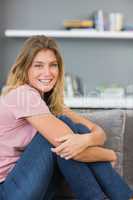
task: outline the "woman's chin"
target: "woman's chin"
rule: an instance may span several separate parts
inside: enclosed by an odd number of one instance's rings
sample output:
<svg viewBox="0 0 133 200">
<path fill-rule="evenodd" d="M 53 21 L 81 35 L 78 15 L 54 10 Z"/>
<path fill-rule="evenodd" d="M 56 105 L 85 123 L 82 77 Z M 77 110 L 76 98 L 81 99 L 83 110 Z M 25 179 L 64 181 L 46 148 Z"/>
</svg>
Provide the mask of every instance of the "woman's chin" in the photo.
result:
<svg viewBox="0 0 133 200">
<path fill-rule="evenodd" d="M 51 91 L 53 87 L 53 85 L 44 86 L 40 85 L 35 85 L 35 83 L 33 87 L 37 89 L 41 94 L 44 93 Z"/>
<path fill-rule="evenodd" d="M 53 87 L 46 87 L 44 88 L 38 88 L 40 92 L 41 93 L 45 93 L 51 91 Z"/>
</svg>

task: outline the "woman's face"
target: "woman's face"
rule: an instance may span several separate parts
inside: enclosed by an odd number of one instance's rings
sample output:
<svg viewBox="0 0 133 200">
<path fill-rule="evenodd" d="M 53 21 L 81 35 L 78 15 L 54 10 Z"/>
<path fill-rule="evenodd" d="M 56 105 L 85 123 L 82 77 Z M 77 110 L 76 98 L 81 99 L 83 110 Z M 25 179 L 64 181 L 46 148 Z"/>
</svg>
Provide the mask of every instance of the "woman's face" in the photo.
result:
<svg viewBox="0 0 133 200">
<path fill-rule="evenodd" d="M 34 58 L 32 63 L 28 71 L 28 75 L 29 83 L 32 87 L 36 88 L 41 94 L 43 94 L 50 91 L 55 85 L 57 81 L 59 75 L 59 71 L 57 59 L 54 52 L 52 50 L 48 49 L 44 49 L 44 50 L 39 51 Z"/>
</svg>

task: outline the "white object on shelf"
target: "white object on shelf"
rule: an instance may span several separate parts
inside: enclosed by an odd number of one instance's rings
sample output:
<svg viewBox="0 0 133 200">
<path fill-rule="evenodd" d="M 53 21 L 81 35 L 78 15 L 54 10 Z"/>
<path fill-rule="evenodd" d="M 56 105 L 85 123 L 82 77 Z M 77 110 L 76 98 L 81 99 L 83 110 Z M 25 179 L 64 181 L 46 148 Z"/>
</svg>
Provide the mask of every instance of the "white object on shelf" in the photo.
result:
<svg viewBox="0 0 133 200">
<path fill-rule="evenodd" d="M 115 39 L 133 39 L 133 31 L 114 32 L 108 31 L 95 31 L 83 30 L 85 31 L 77 30 L 70 30 L 72 31 L 66 30 L 11 30 L 13 29 L 5 30 L 5 36 L 8 37 L 27 37 L 35 35 L 44 35 L 53 37 L 58 38 L 100 38 Z"/>
<path fill-rule="evenodd" d="M 114 97 L 123 98 L 125 94 L 125 92 L 124 88 L 116 87 L 107 87 L 109 88 L 105 88 L 102 92 L 101 90 L 100 96 L 102 97 L 106 97 L 111 98 L 112 97 L 113 98 Z"/>
<path fill-rule="evenodd" d="M 133 109 L 133 97 L 114 98 L 110 98 L 94 97 L 73 97 L 75 98 L 70 97 L 66 97 L 65 100 L 65 104 L 70 107 L 75 108 L 118 108 Z"/>
</svg>

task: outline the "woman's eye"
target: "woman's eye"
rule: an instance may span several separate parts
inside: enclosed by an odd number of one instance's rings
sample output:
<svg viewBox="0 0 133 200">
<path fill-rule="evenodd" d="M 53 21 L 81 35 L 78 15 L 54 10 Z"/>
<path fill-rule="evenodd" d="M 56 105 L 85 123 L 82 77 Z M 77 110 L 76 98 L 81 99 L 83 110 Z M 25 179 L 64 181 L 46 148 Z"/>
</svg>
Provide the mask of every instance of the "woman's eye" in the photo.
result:
<svg viewBox="0 0 133 200">
<path fill-rule="evenodd" d="M 56 63 L 51 64 L 52 67 L 58 67 L 58 64 Z"/>
<path fill-rule="evenodd" d="M 34 67 L 39 68 L 43 67 L 41 66 L 43 65 L 34 65 Z"/>
</svg>

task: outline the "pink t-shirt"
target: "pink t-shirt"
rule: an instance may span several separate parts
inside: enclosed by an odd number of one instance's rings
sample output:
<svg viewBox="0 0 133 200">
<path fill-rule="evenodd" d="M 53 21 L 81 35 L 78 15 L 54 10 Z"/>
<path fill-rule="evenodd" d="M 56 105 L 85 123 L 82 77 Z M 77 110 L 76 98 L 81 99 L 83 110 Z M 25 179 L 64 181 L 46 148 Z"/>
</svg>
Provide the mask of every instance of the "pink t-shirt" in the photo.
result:
<svg viewBox="0 0 133 200">
<path fill-rule="evenodd" d="M 38 91 L 35 89 L 26 84 L 21 86 L 20 86 L 15 89 L 11 90 L 6 96 L 1 96 L 0 99 L 0 182 L 4 181 L 8 174 L 13 168 L 25 148 L 30 142 L 37 132 L 37 130 L 23 117 L 44 114 L 50 114 L 49 108 L 48 107 L 41 97 Z"/>
</svg>

